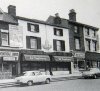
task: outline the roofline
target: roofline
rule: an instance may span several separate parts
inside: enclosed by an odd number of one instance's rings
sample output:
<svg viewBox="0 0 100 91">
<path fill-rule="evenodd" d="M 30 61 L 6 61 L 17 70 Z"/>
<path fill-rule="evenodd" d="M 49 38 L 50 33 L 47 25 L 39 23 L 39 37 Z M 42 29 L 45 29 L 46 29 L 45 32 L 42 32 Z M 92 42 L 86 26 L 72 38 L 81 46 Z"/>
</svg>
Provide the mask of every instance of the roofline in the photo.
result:
<svg viewBox="0 0 100 91">
<path fill-rule="evenodd" d="M 18 23 L 11 22 L 3 21 L 5 20 L 0 20 L 0 22 L 11 24 L 19 25 L 18 24 Z"/>
<path fill-rule="evenodd" d="M 67 20 L 71 23 L 79 24 L 85 27 L 89 27 L 94 29 L 99 30 L 99 28 L 89 25 L 78 22 L 69 20 Z"/>
<path fill-rule="evenodd" d="M 57 25 L 53 24 L 49 24 L 45 21 L 38 20 L 36 19 L 32 19 L 19 16 L 16 16 L 17 19 L 28 21 L 38 23 L 48 25 L 57 27 L 69 29 L 69 28 Z"/>
</svg>

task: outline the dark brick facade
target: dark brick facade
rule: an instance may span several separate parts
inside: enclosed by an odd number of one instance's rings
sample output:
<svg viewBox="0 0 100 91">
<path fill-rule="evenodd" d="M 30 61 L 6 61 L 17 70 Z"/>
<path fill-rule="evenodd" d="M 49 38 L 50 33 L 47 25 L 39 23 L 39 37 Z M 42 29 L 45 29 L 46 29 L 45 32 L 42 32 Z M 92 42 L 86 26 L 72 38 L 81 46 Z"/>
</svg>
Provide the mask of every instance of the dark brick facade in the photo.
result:
<svg viewBox="0 0 100 91">
<path fill-rule="evenodd" d="M 75 38 L 79 38 L 80 40 L 80 50 L 78 51 L 85 51 L 84 40 L 83 28 L 80 24 L 76 24 L 70 21 L 69 22 L 69 38 L 70 50 L 77 51 L 75 48 Z M 74 26 L 77 26 L 78 28 L 78 33 L 73 32 L 76 30 L 74 30 Z"/>
</svg>

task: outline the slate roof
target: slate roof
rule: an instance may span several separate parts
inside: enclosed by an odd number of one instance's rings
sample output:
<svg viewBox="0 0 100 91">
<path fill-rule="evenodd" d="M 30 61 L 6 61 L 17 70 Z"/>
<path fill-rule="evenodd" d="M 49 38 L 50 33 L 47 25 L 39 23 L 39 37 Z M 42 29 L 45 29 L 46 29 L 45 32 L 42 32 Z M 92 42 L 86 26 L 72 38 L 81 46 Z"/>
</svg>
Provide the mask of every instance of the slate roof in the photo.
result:
<svg viewBox="0 0 100 91">
<path fill-rule="evenodd" d="M 4 12 L 4 13 L 0 13 L 1 14 L 2 14 L 2 18 L 0 18 L 0 22 L 1 21 L 9 23 L 18 24 L 17 20 L 12 16 L 9 14 Z"/>
<path fill-rule="evenodd" d="M 54 22 L 54 18 L 56 17 L 52 16 L 49 16 L 49 17 L 46 22 L 47 24 L 59 27 L 66 28 L 70 28 L 68 27 L 68 23 L 67 19 L 61 18 L 61 24 L 55 24 Z"/>
</svg>

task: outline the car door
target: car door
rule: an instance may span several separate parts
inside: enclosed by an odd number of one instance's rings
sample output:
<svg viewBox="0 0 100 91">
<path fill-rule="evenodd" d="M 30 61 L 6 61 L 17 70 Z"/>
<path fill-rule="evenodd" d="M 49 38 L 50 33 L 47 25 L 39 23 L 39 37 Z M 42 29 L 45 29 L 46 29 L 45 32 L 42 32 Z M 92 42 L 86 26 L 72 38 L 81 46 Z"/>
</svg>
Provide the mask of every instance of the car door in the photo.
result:
<svg viewBox="0 0 100 91">
<path fill-rule="evenodd" d="M 45 77 L 40 71 L 37 75 L 38 81 L 41 82 L 45 81 Z"/>
<path fill-rule="evenodd" d="M 32 79 L 33 83 L 39 82 L 38 81 L 38 79 L 35 73 L 36 72 L 32 72 L 30 78 L 31 81 Z"/>
</svg>

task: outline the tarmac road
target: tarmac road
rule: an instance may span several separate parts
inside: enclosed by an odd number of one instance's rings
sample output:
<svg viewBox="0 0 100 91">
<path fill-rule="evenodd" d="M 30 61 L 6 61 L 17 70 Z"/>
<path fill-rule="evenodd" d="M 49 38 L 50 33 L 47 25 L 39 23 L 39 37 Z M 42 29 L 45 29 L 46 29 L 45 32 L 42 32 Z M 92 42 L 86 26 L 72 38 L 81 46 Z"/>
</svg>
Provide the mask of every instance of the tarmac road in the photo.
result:
<svg viewBox="0 0 100 91">
<path fill-rule="evenodd" d="M 32 86 L 17 86 L 19 85 L 4 87 L 0 88 L 0 91 L 100 91 L 100 79 L 78 79 L 74 80 L 70 80 L 60 81 L 52 82 L 49 84 L 36 84 Z"/>
</svg>

